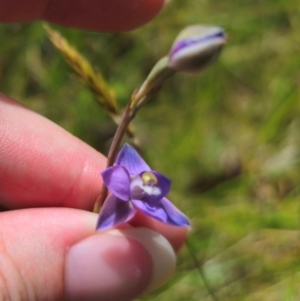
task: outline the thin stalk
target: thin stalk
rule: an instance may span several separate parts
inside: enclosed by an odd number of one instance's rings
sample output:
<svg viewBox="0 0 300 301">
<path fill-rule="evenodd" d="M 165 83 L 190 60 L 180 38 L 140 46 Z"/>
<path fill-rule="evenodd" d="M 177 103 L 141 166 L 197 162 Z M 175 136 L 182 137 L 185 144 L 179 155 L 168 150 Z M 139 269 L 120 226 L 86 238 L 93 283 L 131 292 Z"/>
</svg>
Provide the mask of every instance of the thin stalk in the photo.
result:
<svg viewBox="0 0 300 301">
<path fill-rule="evenodd" d="M 129 103 L 126 107 L 124 112 L 122 116 L 122 118 L 112 142 L 111 146 L 109 150 L 106 168 L 111 167 L 114 163 L 116 159 L 122 140 L 127 130 L 129 123 L 133 120 L 134 116 L 131 111 L 130 106 L 130 101 Z M 94 206 L 94 212 L 98 213 L 106 198 L 108 193 L 108 190 L 105 184 L 103 182 L 100 196 L 96 202 Z"/>
<path fill-rule="evenodd" d="M 185 243 L 189 253 L 190 253 L 191 256 L 193 261 L 196 266 L 202 280 L 208 292 L 213 300 L 214 301 L 219 301 L 209 283 L 201 267 L 201 265 L 197 258 L 196 257 L 191 245 L 188 239 L 187 239 Z"/>
</svg>

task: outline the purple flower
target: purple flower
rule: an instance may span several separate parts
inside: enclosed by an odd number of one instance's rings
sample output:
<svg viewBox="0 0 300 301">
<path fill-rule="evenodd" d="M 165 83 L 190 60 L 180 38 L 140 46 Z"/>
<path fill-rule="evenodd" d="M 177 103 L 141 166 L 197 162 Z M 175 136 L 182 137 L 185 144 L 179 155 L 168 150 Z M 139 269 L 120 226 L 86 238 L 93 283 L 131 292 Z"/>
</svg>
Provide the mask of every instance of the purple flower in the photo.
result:
<svg viewBox="0 0 300 301">
<path fill-rule="evenodd" d="M 135 214 L 139 210 L 145 214 L 167 224 L 178 226 L 189 226 L 190 224 L 186 216 L 177 209 L 165 196 L 169 192 L 171 181 L 163 175 L 157 172 L 152 170 L 140 156 L 133 147 L 125 143 L 118 156 L 115 165 L 102 172 L 103 181 L 111 193 L 105 201 L 100 213 L 97 224 L 97 230 L 104 230 L 129 221 Z"/>
</svg>

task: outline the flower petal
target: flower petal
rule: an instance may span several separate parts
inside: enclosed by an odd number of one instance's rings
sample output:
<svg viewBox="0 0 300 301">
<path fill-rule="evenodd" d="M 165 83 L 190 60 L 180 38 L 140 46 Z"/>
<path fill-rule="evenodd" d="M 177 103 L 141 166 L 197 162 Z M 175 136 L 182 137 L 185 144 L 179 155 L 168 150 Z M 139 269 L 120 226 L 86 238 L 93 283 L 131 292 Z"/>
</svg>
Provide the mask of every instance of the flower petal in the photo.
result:
<svg viewBox="0 0 300 301">
<path fill-rule="evenodd" d="M 164 198 L 160 201 L 166 212 L 170 220 L 171 218 L 172 222 L 171 224 L 179 226 L 190 226 L 190 223 L 186 216 L 175 206 L 166 198 Z"/>
<path fill-rule="evenodd" d="M 130 177 L 128 172 L 124 167 L 120 166 L 114 166 L 109 168 L 102 172 L 102 174 L 103 180 L 105 184 L 110 191 L 112 193 L 117 197 L 124 201 L 126 201 L 130 199 Z"/>
<path fill-rule="evenodd" d="M 163 207 L 160 202 L 147 202 L 140 200 L 132 200 L 133 205 L 138 209 L 147 215 L 160 221 L 170 224 L 170 223 L 172 220 L 169 221 L 168 215 Z"/>
<path fill-rule="evenodd" d="M 178 226 L 190 226 L 190 224 L 188 220 L 185 215 L 174 206 L 167 198 L 163 198 L 160 202 L 151 203 L 139 200 L 132 200 L 132 202 L 137 209 L 138 209 L 149 216 L 150 216 L 158 220 L 167 224 Z"/>
<path fill-rule="evenodd" d="M 125 202 L 117 198 L 113 195 L 109 195 L 105 201 L 103 206 L 101 209 L 99 217 L 96 226 L 96 230 L 105 230 L 129 221 L 134 215 L 137 210 L 132 206 L 131 202 Z"/>
<path fill-rule="evenodd" d="M 141 173 L 145 171 L 149 171 L 151 170 L 149 166 L 147 164 L 141 157 L 134 148 L 129 145 L 130 144 L 125 144 L 121 150 L 117 158 L 116 163 L 116 164 L 120 166 L 124 166 L 128 171 L 130 175 L 136 175 Z"/>
</svg>

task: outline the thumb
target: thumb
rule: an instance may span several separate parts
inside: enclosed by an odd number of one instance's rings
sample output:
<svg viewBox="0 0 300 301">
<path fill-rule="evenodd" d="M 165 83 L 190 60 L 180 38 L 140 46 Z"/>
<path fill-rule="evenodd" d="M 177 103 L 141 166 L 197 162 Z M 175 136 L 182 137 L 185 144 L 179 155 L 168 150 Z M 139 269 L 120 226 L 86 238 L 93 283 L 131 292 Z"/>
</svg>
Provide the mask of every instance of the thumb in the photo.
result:
<svg viewBox="0 0 300 301">
<path fill-rule="evenodd" d="M 130 228 L 100 232 L 94 232 L 97 215 L 89 212 L 64 208 L 47 208 L 43 209 L 28 209 L 4 212 L 0 214 L 0 300 L 99 300 L 121 301 L 130 300 L 163 284 L 171 277 L 175 269 L 175 254 L 172 247 L 163 236 L 152 230 L 144 228 Z"/>
</svg>

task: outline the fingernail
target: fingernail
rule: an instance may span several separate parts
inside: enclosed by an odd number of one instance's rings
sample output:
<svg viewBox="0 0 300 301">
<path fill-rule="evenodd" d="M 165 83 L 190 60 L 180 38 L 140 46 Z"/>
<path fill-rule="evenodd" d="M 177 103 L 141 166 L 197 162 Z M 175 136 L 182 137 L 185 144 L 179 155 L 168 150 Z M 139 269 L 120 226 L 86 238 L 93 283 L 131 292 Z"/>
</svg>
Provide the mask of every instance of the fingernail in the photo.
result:
<svg viewBox="0 0 300 301">
<path fill-rule="evenodd" d="M 66 292 L 66 298 L 69 300 L 123 301 L 130 300 L 143 293 L 151 291 L 168 280 L 175 270 L 175 255 L 173 249 L 164 237 L 154 231 L 144 228 L 133 228 L 124 230 L 113 230 L 101 233 L 101 232 L 87 238 L 72 246 L 69 251 L 66 258 L 65 278 Z"/>
<path fill-rule="evenodd" d="M 144 294 L 151 292 L 169 281 L 175 272 L 176 266 L 176 256 L 172 247 L 170 244 L 163 236 L 156 232 L 147 228 L 141 228 L 133 228 L 122 231 L 126 236 L 136 240 L 143 245 L 150 254 L 152 261 L 153 267 L 151 279 L 144 291 L 141 293 Z M 118 236 L 121 231 L 113 230 L 110 233 Z"/>
</svg>

